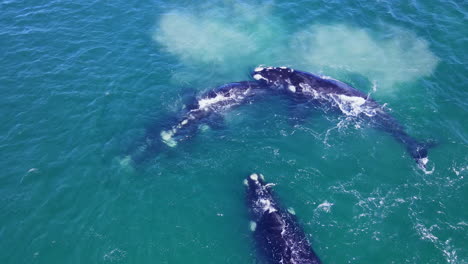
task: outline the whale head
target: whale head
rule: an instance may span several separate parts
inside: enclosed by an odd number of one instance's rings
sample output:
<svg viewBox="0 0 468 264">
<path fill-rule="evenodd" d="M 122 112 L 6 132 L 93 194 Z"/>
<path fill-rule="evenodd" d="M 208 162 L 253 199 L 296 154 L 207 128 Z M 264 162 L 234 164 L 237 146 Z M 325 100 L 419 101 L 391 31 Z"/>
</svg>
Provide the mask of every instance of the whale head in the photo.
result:
<svg viewBox="0 0 468 264">
<path fill-rule="evenodd" d="M 247 191 L 251 200 L 256 200 L 261 196 L 265 195 L 268 191 L 267 190 L 268 184 L 266 184 L 264 180 L 264 176 L 261 174 L 254 173 L 250 175 L 244 181 L 244 183 L 247 187 Z"/>
<path fill-rule="evenodd" d="M 270 87 L 280 89 L 284 89 L 291 85 L 291 78 L 295 70 L 290 68 L 284 67 L 256 67 L 251 76 L 256 80 Z"/>
<path fill-rule="evenodd" d="M 266 212 L 272 213 L 277 211 L 277 208 L 275 208 L 275 202 L 273 199 L 270 188 L 270 187 L 275 185 L 271 183 L 267 184 L 264 180 L 263 174 L 252 173 L 244 182 L 247 187 L 247 200 L 255 216 L 255 218 L 260 219 L 262 215 Z"/>
<path fill-rule="evenodd" d="M 263 176 L 262 174 L 252 173 L 244 182 L 244 183 L 248 188 L 249 189 L 254 191 L 257 189 L 262 188 L 265 184 L 264 179 L 263 181 Z"/>
</svg>

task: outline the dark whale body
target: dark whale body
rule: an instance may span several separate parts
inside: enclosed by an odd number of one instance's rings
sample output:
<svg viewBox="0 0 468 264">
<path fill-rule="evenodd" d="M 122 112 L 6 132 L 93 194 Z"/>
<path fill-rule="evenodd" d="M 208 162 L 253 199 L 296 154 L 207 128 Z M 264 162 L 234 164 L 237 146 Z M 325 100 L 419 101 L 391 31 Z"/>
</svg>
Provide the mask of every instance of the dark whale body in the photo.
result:
<svg viewBox="0 0 468 264">
<path fill-rule="evenodd" d="M 301 102 L 307 101 L 316 104 L 330 106 L 338 109 L 343 113 L 349 116 L 353 116 L 365 119 L 368 123 L 377 128 L 385 131 L 391 134 L 400 142 L 405 145 L 407 150 L 420 167 L 424 169 L 427 162 L 427 150 L 425 146 L 407 134 L 403 126 L 383 108 L 384 107 L 371 98 L 366 94 L 340 81 L 285 67 L 257 67 L 253 73 L 253 78 L 267 85 L 276 92 L 287 95 L 294 100 Z"/>
<path fill-rule="evenodd" d="M 252 75 L 256 81 L 245 81 L 230 83 L 220 86 L 194 99 L 191 103 L 187 104 L 184 110 L 174 116 L 168 118 L 163 122 L 159 122 L 147 128 L 145 135 L 139 144 L 135 144 L 127 153 L 127 157 L 135 164 L 143 163 L 165 148 L 175 147 L 179 142 L 184 141 L 194 136 L 202 125 L 207 125 L 211 127 L 218 127 L 222 121 L 222 113 L 226 110 L 239 105 L 253 102 L 261 94 L 281 94 L 291 98 L 294 105 L 311 104 L 315 106 L 323 106 L 327 109 L 334 109 L 348 116 L 352 116 L 364 119 L 371 125 L 389 133 L 405 146 L 407 150 L 420 167 L 424 170 L 428 161 L 426 145 L 422 144 L 406 133 L 404 127 L 394 118 L 378 103 L 366 94 L 340 81 L 285 67 L 257 67 Z M 300 113 L 301 108 L 294 108 L 294 115 Z"/>
<path fill-rule="evenodd" d="M 312 249 L 304 233 L 296 221 L 295 216 L 279 207 L 270 189 L 271 184 L 266 184 L 263 179 L 263 175 L 251 174 L 245 181 L 247 188 L 247 201 L 253 221 L 251 225 L 258 248 L 268 263 L 289 264 L 297 263 L 306 264 L 319 264 L 320 260 Z"/>
<path fill-rule="evenodd" d="M 198 97 L 192 99 L 181 112 L 177 113 L 176 116 L 169 117 L 162 123 L 153 124 L 152 126 L 147 128 L 143 140 L 132 148 L 127 153 L 135 165 L 143 163 L 153 157 L 157 153 L 165 149 L 175 147 L 178 143 L 189 139 L 196 135 L 202 125 L 207 125 L 210 127 L 218 127 L 222 121 L 222 113 L 227 110 L 239 105 L 251 103 L 257 96 L 266 92 L 266 88 L 261 82 L 253 81 L 243 81 L 225 84 L 207 92 Z"/>
</svg>

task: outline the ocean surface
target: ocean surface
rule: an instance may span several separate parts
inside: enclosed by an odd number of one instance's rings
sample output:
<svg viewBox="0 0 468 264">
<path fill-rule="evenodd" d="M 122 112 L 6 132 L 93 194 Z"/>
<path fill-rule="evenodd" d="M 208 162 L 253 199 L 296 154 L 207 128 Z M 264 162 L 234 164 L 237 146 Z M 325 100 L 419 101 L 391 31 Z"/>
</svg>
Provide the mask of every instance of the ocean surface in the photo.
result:
<svg viewBox="0 0 468 264">
<path fill-rule="evenodd" d="M 323 263 L 468 263 L 468 3 L 460 0 L 358 1 L 173 1 L 28 1 L 4 0 L 0 5 L 0 263 L 259 263 L 249 225 L 243 181 L 252 171 L 264 174 L 267 181 L 277 184 L 274 189 L 283 206 L 294 208 L 298 220 Z M 224 113 L 225 125 L 217 129 L 205 129 L 190 140 L 154 155 L 142 166 L 134 166 L 126 157 L 126 151 L 141 143 L 148 128 L 157 126 L 183 109 L 185 94 L 200 94 L 225 83 L 250 79 L 249 74 L 257 65 L 287 66 L 336 78 L 370 94 L 407 128 L 408 133 L 419 140 L 437 142 L 429 151 L 428 171 L 420 170 L 401 144 L 386 133 L 371 128 L 349 117 L 313 110 L 303 122 L 293 123 L 286 103 L 274 98 L 239 107 Z"/>
</svg>

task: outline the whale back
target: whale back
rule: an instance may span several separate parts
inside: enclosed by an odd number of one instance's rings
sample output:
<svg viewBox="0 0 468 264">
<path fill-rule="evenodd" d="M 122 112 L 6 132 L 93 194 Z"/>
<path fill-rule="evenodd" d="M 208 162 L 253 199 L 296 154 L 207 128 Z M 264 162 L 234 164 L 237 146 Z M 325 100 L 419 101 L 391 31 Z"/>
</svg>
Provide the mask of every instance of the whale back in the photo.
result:
<svg viewBox="0 0 468 264">
<path fill-rule="evenodd" d="M 253 78 L 275 90 L 283 91 L 287 93 L 294 94 L 295 96 L 308 95 L 318 95 L 339 94 L 348 96 L 359 97 L 366 99 L 369 97 L 360 91 L 345 83 L 326 76 L 321 76 L 306 72 L 284 67 L 258 67 L 252 74 Z"/>
<path fill-rule="evenodd" d="M 266 259 L 271 263 L 293 263 L 316 264 L 320 263 L 320 260 L 312 249 L 304 233 L 296 221 L 295 216 L 281 208 L 275 198 L 271 190 L 272 184 L 266 184 L 261 174 L 253 174 L 247 178 L 245 182 L 247 186 L 247 200 L 255 227 L 254 234 L 258 248 Z"/>
</svg>

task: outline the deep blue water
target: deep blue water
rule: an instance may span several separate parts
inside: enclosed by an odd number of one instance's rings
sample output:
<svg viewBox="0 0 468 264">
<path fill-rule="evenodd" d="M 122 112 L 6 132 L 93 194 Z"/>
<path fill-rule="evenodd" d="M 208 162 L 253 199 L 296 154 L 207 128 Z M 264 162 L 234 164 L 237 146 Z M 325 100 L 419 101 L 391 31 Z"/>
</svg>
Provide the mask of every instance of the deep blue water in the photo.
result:
<svg viewBox="0 0 468 264">
<path fill-rule="evenodd" d="M 251 234 L 242 181 L 250 172 L 264 173 L 285 206 L 293 208 L 315 250 L 324 263 L 468 263 L 468 201 L 468 138 L 467 3 L 463 1 L 261 1 L 210 1 L 200 3 L 189 1 L 80 1 L 1 1 L 0 6 L 0 209 L 0 263 L 256 263 L 257 256 Z M 434 140 L 438 145 L 429 150 L 429 174 L 420 170 L 402 146 L 387 134 L 355 122 L 352 118 L 315 111 L 302 123 L 292 126 L 286 103 L 272 98 L 234 109 L 224 114 L 226 125 L 223 129 L 207 129 L 183 144 L 152 157 L 148 163 L 137 168 L 126 163 L 125 151 L 141 141 L 148 127 L 156 126 L 182 109 L 184 96 L 189 92 L 202 93 L 227 82 L 250 79 L 249 72 L 257 65 L 287 66 L 334 77 L 370 94 L 406 127 L 409 134 L 422 141 Z"/>
</svg>

